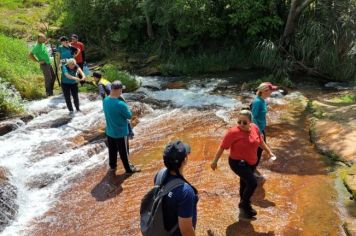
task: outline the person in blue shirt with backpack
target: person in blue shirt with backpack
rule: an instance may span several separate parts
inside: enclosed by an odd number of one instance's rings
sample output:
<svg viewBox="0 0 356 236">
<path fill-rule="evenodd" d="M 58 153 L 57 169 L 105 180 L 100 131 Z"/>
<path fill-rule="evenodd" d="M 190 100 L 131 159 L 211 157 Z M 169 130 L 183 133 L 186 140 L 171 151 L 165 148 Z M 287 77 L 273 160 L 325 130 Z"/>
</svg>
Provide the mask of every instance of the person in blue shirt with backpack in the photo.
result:
<svg viewBox="0 0 356 236">
<path fill-rule="evenodd" d="M 269 82 L 265 82 L 263 83 L 262 83 L 258 86 L 256 95 L 257 95 L 251 104 L 252 119 L 253 123 L 257 125 L 261 134 L 262 135 L 265 142 L 266 142 L 266 135 L 265 130 L 266 124 L 267 106 L 266 99 L 271 96 L 271 93 L 276 90 L 277 90 L 277 86 L 276 86 Z M 256 171 L 256 169 L 261 159 L 263 149 L 259 147 L 257 153 L 257 162 L 254 167 Z M 255 173 L 256 177 L 263 178 L 260 174 L 255 171 Z"/>
<path fill-rule="evenodd" d="M 159 171 L 155 177 L 154 182 L 155 186 L 143 199 L 141 207 L 141 231 L 144 236 L 166 235 L 179 236 L 195 236 L 195 229 L 197 222 L 197 214 L 198 192 L 194 186 L 193 186 L 184 178 L 183 173 L 188 161 L 190 150 L 190 146 L 180 141 L 175 141 L 168 144 L 165 148 L 163 155 L 164 166 L 167 167 Z M 154 205 L 158 208 L 152 211 Z"/>
<path fill-rule="evenodd" d="M 128 144 L 128 137 L 129 133 L 128 124 L 128 119 L 132 119 L 132 114 L 127 104 L 123 101 L 118 98 L 121 97 L 123 86 L 121 81 L 117 80 L 112 83 L 110 95 L 106 97 L 103 101 L 103 108 L 105 116 L 106 124 L 106 132 L 108 144 L 109 154 L 109 165 L 111 171 L 116 171 L 117 165 L 117 152 L 119 152 L 121 159 L 125 169 L 126 173 L 129 174 L 140 171 L 140 169 L 130 164 L 128 159 L 129 155 Z"/>
</svg>

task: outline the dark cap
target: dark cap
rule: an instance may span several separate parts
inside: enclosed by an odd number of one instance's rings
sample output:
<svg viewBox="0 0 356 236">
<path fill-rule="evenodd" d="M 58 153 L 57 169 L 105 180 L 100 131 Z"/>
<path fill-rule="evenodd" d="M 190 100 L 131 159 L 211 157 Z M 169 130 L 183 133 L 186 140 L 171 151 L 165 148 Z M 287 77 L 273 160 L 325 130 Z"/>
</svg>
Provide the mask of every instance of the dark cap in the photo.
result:
<svg viewBox="0 0 356 236">
<path fill-rule="evenodd" d="M 78 39 L 78 35 L 77 34 L 73 34 L 72 33 L 71 38 L 75 38 Z"/>
<path fill-rule="evenodd" d="M 93 77 L 98 78 L 100 79 L 102 76 L 102 74 L 98 72 L 93 72 Z"/>
<path fill-rule="evenodd" d="M 127 87 L 120 82 L 122 81 L 116 80 L 114 81 L 113 81 L 111 85 L 111 89 L 124 89 Z"/>
<path fill-rule="evenodd" d="M 173 164 L 173 163 L 180 166 L 180 165 L 187 156 L 191 151 L 191 149 L 189 145 L 180 141 L 173 141 L 166 146 L 164 150 L 163 157 L 165 163 L 169 163 Z"/>
<path fill-rule="evenodd" d="M 67 41 L 68 41 L 68 40 L 67 36 L 61 36 L 59 40 L 60 42 Z"/>
</svg>

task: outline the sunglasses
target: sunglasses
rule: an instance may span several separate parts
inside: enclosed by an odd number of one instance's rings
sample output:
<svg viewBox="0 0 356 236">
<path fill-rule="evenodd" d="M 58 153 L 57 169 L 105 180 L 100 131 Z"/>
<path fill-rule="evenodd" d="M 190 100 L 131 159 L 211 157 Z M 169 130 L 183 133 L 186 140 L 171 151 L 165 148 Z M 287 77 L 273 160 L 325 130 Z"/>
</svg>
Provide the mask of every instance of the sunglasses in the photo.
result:
<svg viewBox="0 0 356 236">
<path fill-rule="evenodd" d="M 249 123 L 247 121 L 243 120 L 244 121 L 240 120 L 237 122 L 239 125 L 246 125 Z"/>
</svg>

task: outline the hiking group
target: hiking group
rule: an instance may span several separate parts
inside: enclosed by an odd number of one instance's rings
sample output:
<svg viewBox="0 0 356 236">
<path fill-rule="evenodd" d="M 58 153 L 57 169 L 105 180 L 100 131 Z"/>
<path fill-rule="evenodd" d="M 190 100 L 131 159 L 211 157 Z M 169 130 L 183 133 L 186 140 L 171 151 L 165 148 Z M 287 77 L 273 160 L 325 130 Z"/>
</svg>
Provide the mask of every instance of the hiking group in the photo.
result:
<svg viewBox="0 0 356 236">
<path fill-rule="evenodd" d="M 173 141 L 166 146 L 163 152 L 163 161 L 165 168 L 159 171 L 154 178 L 154 187 L 146 194 L 142 200 L 140 211 L 141 219 L 141 231 L 144 236 L 151 236 L 178 235 L 189 236 L 194 235 L 198 217 L 197 210 L 197 204 L 199 200 L 198 190 L 184 178 L 184 172 L 191 150 L 189 145 L 180 141 Z M 264 82 L 258 86 L 256 96 L 251 104 L 250 108 L 243 109 L 239 112 L 237 125 L 227 130 L 211 164 L 211 169 L 216 170 L 220 158 L 225 150 L 229 150 L 229 165 L 231 169 L 240 179 L 240 186 L 239 219 L 244 220 L 256 220 L 257 211 L 252 208 L 251 199 L 258 184 L 258 179 L 264 178 L 257 170 L 264 149 L 268 158 L 276 158 L 266 143 L 266 123 L 267 105 L 266 100 L 277 87 L 268 82 Z M 129 162 L 129 139 L 135 137 L 129 121 L 132 117 L 132 113 L 128 105 L 122 96 L 125 86 L 118 80 L 110 82 L 97 72 L 93 72 L 93 77 L 103 101 L 103 108 L 106 124 L 106 130 L 109 158 L 109 172 L 116 174 L 118 152 L 126 173 L 130 174 L 141 171 L 138 167 Z M 60 38 L 61 46 L 56 48 L 60 58 L 61 70 L 61 86 L 68 110 L 73 114 L 73 109 L 71 101 L 72 95 L 76 110 L 79 111 L 78 82 L 85 81 L 86 77 L 82 69 L 85 63 L 85 55 L 84 44 L 78 41 L 78 35 L 73 35 L 71 44 L 66 36 Z M 53 95 L 53 88 L 56 75 L 51 65 L 50 58 L 45 45 L 46 41 L 45 35 L 39 33 L 37 43 L 33 48 L 30 54 L 32 60 L 39 63 L 44 75 L 46 92 L 48 96 Z"/>
</svg>

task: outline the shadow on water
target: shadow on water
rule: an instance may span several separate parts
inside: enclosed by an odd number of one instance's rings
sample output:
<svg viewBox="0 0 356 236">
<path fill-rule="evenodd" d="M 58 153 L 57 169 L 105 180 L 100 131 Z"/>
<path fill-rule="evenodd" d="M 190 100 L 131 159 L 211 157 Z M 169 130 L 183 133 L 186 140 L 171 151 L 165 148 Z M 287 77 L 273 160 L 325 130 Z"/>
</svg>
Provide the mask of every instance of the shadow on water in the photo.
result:
<svg viewBox="0 0 356 236">
<path fill-rule="evenodd" d="M 263 182 L 259 183 L 257 188 L 253 196 L 252 204 L 253 204 L 262 208 L 267 208 L 276 206 L 277 205 L 273 202 L 267 199 L 265 199 L 266 194 L 264 187 L 264 185 L 266 181 L 261 181 Z"/>
<path fill-rule="evenodd" d="M 119 195 L 123 190 L 122 186 L 121 186 L 124 181 L 131 176 L 126 174 L 116 175 L 117 174 L 111 171 L 108 171 L 107 173 L 99 183 L 92 189 L 91 194 L 97 201 L 105 201 L 111 198 L 113 198 Z"/>
<path fill-rule="evenodd" d="M 240 220 L 228 226 L 226 230 L 226 236 L 273 236 L 276 234 L 272 231 L 264 232 L 256 232 L 253 226 L 250 221 L 242 221 Z"/>
</svg>

